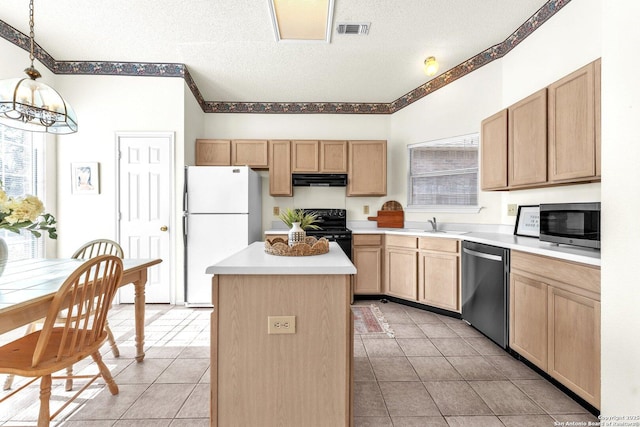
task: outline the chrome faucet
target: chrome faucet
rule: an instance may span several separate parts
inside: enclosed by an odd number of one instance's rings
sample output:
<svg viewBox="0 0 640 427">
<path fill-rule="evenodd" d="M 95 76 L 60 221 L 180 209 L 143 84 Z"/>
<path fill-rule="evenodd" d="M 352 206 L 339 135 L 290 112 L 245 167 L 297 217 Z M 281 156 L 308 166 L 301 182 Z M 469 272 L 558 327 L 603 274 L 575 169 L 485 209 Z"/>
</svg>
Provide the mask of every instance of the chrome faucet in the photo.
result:
<svg viewBox="0 0 640 427">
<path fill-rule="evenodd" d="M 431 219 L 427 221 L 431 224 L 432 227 L 432 231 L 434 232 L 437 232 L 437 222 L 435 217 L 434 217 Z"/>
</svg>

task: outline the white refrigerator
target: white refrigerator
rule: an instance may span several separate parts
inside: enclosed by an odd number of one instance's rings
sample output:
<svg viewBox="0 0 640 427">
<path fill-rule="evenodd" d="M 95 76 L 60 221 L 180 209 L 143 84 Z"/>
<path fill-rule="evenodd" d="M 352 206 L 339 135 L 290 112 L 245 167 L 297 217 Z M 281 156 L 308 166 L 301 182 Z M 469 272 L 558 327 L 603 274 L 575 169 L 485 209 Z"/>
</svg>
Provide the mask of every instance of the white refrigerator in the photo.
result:
<svg viewBox="0 0 640 427">
<path fill-rule="evenodd" d="M 183 233 L 185 249 L 185 305 L 193 307 L 212 307 L 212 276 L 205 273 L 206 268 L 246 247 L 253 242 L 261 240 L 261 177 L 247 166 L 185 166 L 185 177 Z"/>
</svg>

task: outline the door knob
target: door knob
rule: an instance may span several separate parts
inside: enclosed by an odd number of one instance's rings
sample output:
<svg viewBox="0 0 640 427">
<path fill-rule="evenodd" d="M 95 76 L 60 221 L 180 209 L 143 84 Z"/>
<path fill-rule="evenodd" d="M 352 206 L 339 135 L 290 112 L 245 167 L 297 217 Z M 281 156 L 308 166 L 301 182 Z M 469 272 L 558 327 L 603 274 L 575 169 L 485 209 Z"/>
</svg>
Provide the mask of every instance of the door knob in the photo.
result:
<svg viewBox="0 0 640 427">
<path fill-rule="evenodd" d="M 166 232 L 168 229 L 168 227 L 166 226 L 161 226 L 160 229 L 160 231 Z"/>
</svg>

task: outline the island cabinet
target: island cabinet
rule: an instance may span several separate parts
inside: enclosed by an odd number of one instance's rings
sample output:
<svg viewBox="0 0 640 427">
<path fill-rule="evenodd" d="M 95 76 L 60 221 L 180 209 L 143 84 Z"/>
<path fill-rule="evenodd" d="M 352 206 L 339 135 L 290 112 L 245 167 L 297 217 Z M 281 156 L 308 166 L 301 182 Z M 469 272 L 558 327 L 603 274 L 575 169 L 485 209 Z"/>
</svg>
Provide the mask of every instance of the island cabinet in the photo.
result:
<svg viewBox="0 0 640 427">
<path fill-rule="evenodd" d="M 508 108 L 508 183 L 511 188 L 521 186 L 533 186 L 545 183 L 547 179 L 547 92 L 545 88 L 516 103 Z"/>
<path fill-rule="evenodd" d="M 385 293 L 397 297 L 416 301 L 418 296 L 417 293 L 417 258 L 418 254 L 417 237 L 393 235 L 387 235 L 385 238 Z"/>
<path fill-rule="evenodd" d="M 549 120 L 549 180 L 555 182 L 586 180 L 590 180 L 599 175 L 599 135 L 596 142 L 596 111 L 600 111 L 600 89 L 596 90 L 596 81 L 600 81 L 600 59 L 583 67 L 549 86 L 548 106 Z"/>
<path fill-rule="evenodd" d="M 268 140 L 232 140 L 231 151 L 231 164 L 235 166 L 241 166 L 245 165 L 254 168 L 268 168 Z"/>
<path fill-rule="evenodd" d="M 460 313 L 460 240 L 451 239 L 420 237 L 418 242 L 419 246 L 418 265 L 418 301 L 436 307 Z"/>
<path fill-rule="evenodd" d="M 210 418 L 212 426 L 311 427 L 339 426 L 348 427 L 352 425 L 353 318 L 350 308 L 350 280 L 356 269 L 335 243 L 331 243 L 329 254 L 294 257 L 274 256 L 264 253 L 264 242 L 256 242 L 240 252 L 208 268 L 207 273 L 214 274 L 212 281 L 213 309 L 211 316 L 211 395 Z"/>
<path fill-rule="evenodd" d="M 227 166 L 231 165 L 231 140 L 211 139 L 196 139 L 196 166 Z"/>
<path fill-rule="evenodd" d="M 273 140 L 269 142 L 269 191 L 271 196 L 293 196 L 293 191 L 291 177 L 291 142 L 288 140 Z"/>
<path fill-rule="evenodd" d="M 600 407 L 600 268 L 516 251 L 511 251 L 509 346 L 596 408 Z"/>
<path fill-rule="evenodd" d="M 358 272 L 354 277 L 354 294 L 362 294 L 369 295 L 382 293 L 383 251 L 383 246 L 384 236 L 381 234 L 353 234 L 353 262 Z"/>
<path fill-rule="evenodd" d="M 383 196 L 387 194 L 387 143 L 384 139 L 374 141 L 348 141 L 348 175 L 347 196 Z"/>
</svg>

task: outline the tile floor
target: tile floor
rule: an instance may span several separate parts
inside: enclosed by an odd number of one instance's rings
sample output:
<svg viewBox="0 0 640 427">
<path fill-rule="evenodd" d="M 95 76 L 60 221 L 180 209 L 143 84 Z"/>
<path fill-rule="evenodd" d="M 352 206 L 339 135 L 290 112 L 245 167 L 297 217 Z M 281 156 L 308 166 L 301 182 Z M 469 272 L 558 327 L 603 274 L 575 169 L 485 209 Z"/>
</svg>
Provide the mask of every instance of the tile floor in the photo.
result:
<svg viewBox="0 0 640 427">
<path fill-rule="evenodd" d="M 556 421 L 598 421 L 595 417 L 523 364 L 517 361 L 462 321 L 394 303 L 383 304 L 376 301 L 358 301 L 357 304 L 377 304 L 395 333 L 393 338 L 382 335 L 356 335 L 354 345 L 354 426 L 468 426 L 472 427 L 515 426 L 553 426 Z M 145 361 L 137 364 L 134 359 L 133 306 L 123 305 L 112 308 L 110 322 L 121 351 L 121 358 L 113 358 L 106 344 L 102 354 L 120 388 L 120 394 L 112 397 L 99 379 L 59 416 L 53 425 L 101 427 L 146 426 L 209 426 L 209 310 L 163 305 L 147 305 Z M 38 388 L 35 384 L 0 405 L 0 426 L 34 425 L 38 409 Z M 53 385 L 52 409 L 60 405 L 63 398 L 69 395 L 61 385 Z M 95 366 L 86 361 L 76 365 L 76 371 L 95 372 Z M 0 336 L 0 343 L 10 340 L 22 330 Z"/>
</svg>

